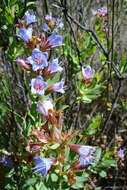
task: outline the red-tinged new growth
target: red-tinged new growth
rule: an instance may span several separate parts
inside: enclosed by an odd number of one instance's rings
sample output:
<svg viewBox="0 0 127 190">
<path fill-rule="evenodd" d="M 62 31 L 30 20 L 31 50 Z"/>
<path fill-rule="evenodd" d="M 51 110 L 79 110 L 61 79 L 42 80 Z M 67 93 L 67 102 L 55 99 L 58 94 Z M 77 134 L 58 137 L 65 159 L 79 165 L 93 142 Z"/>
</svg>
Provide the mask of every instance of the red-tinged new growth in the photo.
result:
<svg viewBox="0 0 127 190">
<path fill-rule="evenodd" d="M 46 143 L 45 144 L 49 142 L 50 142 L 50 137 L 48 133 L 45 133 L 45 130 L 41 129 L 43 130 L 40 131 L 36 129 L 34 129 L 31 134 L 31 135 L 35 136 L 38 140 L 39 141 L 42 143 Z"/>
<path fill-rule="evenodd" d="M 34 142 L 32 141 L 34 140 L 30 139 L 26 148 L 26 151 L 30 153 L 39 153 L 42 146 L 43 145 L 39 142 Z"/>
<path fill-rule="evenodd" d="M 23 59 L 19 58 L 16 60 L 16 63 L 23 69 L 29 71 L 31 70 L 31 65 L 27 63 L 27 61 Z"/>
</svg>

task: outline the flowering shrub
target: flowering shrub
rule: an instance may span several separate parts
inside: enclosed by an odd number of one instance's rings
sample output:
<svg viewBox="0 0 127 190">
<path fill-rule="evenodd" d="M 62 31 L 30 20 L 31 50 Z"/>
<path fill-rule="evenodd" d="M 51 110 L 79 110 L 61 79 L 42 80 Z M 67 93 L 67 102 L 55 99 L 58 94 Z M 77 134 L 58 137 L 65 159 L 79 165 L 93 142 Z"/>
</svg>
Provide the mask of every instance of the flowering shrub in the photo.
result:
<svg viewBox="0 0 127 190">
<path fill-rule="evenodd" d="M 29 36 L 29 28 L 32 32 L 32 26 L 37 21 L 35 15 L 31 15 L 28 11 L 25 14 L 24 21 L 19 24 L 18 37 L 20 37 L 32 51 L 32 55 L 25 59 L 17 58 L 17 63 L 22 68 L 27 70 L 28 67 L 30 67 L 29 71 L 34 73 L 37 78 L 32 78 L 30 84 L 31 88 L 31 92 L 34 96 L 38 96 L 38 102 L 36 102 L 37 106 L 37 111 L 44 117 L 44 121 L 43 126 L 37 126 L 37 128 L 32 129 L 29 141 L 28 140 L 27 150 L 33 159 L 35 163 L 35 167 L 33 169 L 34 172 L 39 173 L 43 176 L 47 175 L 49 171 L 52 172 L 52 166 L 55 167 L 54 171 L 58 173 L 59 176 L 68 175 L 68 173 L 73 172 L 73 184 L 68 177 L 68 185 L 73 185 L 74 182 L 76 182 L 75 177 L 75 172 L 78 170 L 83 169 L 91 164 L 95 161 L 94 153 L 96 152 L 96 148 L 91 146 L 80 145 L 74 144 L 70 144 L 70 136 L 72 140 L 77 135 L 71 130 L 65 132 L 62 130 L 63 126 L 62 118 L 63 116 L 62 110 L 56 110 L 55 106 L 55 102 L 51 99 L 51 93 L 55 92 L 60 93 L 65 93 L 64 86 L 64 78 L 60 81 L 51 84 L 49 83 L 50 77 L 53 81 L 55 75 L 59 72 L 62 73 L 63 69 L 59 64 L 58 57 L 50 61 L 48 57 L 49 52 L 43 52 L 44 49 L 50 51 L 50 49 L 59 46 L 63 44 L 63 40 L 62 36 L 54 33 L 47 37 L 46 34 L 40 34 L 45 37 L 38 36 L 34 36 L 35 39 L 39 40 L 33 43 L 33 38 L 32 33 L 31 32 Z M 72 164 L 70 163 L 67 170 L 62 169 L 64 165 L 70 161 L 66 159 L 66 152 L 69 147 L 76 152 L 80 156 L 78 161 Z M 82 71 L 85 83 L 91 83 L 94 75 L 94 70 L 89 66 L 85 67 L 87 68 L 82 68 Z M 49 21 L 54 23 L 55 26 L 55 21 L 53 17 L 47 15 L 45 18 Z M 47 40 L 45 43 L 45 38 Z M 47 155 L 49 157 L 44 157 Z M 31 43 L 31 46 L 28 45 Z M 54 150 L 54 153 L 51 151 Z M 26 65 L 26 67 L 23 66 Z M 34 136 L 34 138 L 31 137 Z"/>
</svg>

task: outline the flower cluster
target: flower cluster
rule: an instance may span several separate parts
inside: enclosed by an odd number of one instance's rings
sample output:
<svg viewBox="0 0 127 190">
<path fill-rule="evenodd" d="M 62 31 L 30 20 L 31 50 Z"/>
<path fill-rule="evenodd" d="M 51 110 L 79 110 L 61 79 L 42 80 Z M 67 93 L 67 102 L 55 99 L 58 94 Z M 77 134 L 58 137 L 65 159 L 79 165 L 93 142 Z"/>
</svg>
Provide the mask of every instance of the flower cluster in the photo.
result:
<svg viewBox="0 0 127 190">
<path fill-rule="evenodd" d="M 40 50 L 44 52 L 51 49 L 52 48 L 59 46 L 61 46 L 63 44 L 63 40 L 62 36 L 55 33 L 51 33 L 53 34 L 49 36 L 47 36 L 43 33 L 39 35 L 33 35 L 33 27 L 32 27 L 37 21 L 35 15 L 31 12 L 29 12 L 27 11 L 24 17 L 24 20 L 19 22 L 17 25 L 18 29 L 17 37 L 18 37 L 24 41 L 27 45 L 29 47 L 33 49 L 38 46 Z M 34 57 L 34 51 L 35 53 L 35 55 L 38 54 L 38 50 L 34 50 L 32 58 Z M 40 55 L 43 57 L 44 59 L 44 55 Z M 39 54 L 38 56 L 40 56 Z M 46 60 L 46 57 L 45 58 Z"/>
<path fill-rule="evenodd" d="M 61 35 L 57 34 L 55 28 L 62 28 L 63 24 L 61 20 L 54 17 L 50 15 L 46 15 L 45 18 L 46 23 L 41 27 L 47 34 L 41 33 L 42 34 L 33 35 L 33 26 L 37 21 L 35 15 L 31 12 L 26 12 L 24 17 L 24 21 L 20 21 L 18 25 L 18 32 L 17 36 L 24 41 L 26 46 L 31 50 L 31 56 L 24 58 L 17 58 L 17 64 L 27 71 L 31 72 L 31 76 L 35 76 L 31 80 L 30 84 L 31 90 L 32 95 L 37 97 L 38 101 L 36 103 L 36 110 L 43 118 L 45 122 L 44 125 L 38 128 L 34 128 L 31 133 L 26 150 L 33 156 L 33 160 L 35 164 L 33 171 L 39 173 L 43 176 L 47 175 L 47 174 L 53 165 L 59 165 L 58 162 L 64 163 L 65 159 L 65 149 L 68 148 L 69 140 L 75 136 L 75 132 L 70 129 L 69 131 L 65 132 L 62 131 L 62 127 L 63 115 L 62 110 L 57 110 L 53 101 L 51 97 L 51 93 L 55 92 L 63 94 L 65 91 L 64 82 L 63 78 L 58 81 L 52 82 L 55 75 L 62 72 L 63 68 L 60 66 L 58 58 L 52 59 L 50 49 L 63 45 L 63 38 Z M 79 145 L 74 144 L 70 144 L 69 147 L 74 151 L 79 154 L 79 159 L 74 168 L 72 169 L 83 169 L 87 166 L 93 163 L 94 157 L 93 155 L 96 150 L 95 147 Z M 41 149 L 46 145 L 50 146 L 50 145 L 55 143 L 62 147 L 61 154 L 56 158 L 51 155 L 48 150 L 48 156 L 44 153 L 41 157 Z M 94 70 L 90 66 L 86 66 L 88 67 L 82 68 L 82 72 L 85 83 L 90 83 L 94 75 Z"/>
<path fill-rule="evenodd" d="M 95 11 L 93 11 L 93 14 L 99 17 L 106 17 L 108 13 L 107 8 L 108 7 L 102 7 L 100 8 Z"/>
<path fill-rule="evenodd" d="M 60 19 L 52 16 L 51 12 L 50 14 L 45 16 L 44 18 L 45 22 L 41 27 L 43 31 L 48 32 L 54 31 L 58 31 L 58 29 L 62 29 L 64 26 L 63 21 Z"/>
</svg>

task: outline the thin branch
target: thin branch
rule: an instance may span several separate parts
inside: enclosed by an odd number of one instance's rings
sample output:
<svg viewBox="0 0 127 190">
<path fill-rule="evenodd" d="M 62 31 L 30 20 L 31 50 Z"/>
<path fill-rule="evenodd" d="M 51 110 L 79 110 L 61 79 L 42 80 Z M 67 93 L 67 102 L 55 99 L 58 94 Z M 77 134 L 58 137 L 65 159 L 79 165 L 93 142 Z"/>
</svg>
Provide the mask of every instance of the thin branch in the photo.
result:
<svg viewBox="0 0 127 190">
<path fill-rule="evenodd" d="M 46 14 L 49 14 L 48 1 L 46 0 L 44 0 L 44 3 Z"/>
<path fill-rule="evenodd" d="M 81 24 L 74 18 L 68 13 L 67 12 L 67 16 L 71 19 L 71 21 L 81 28 L 83 30 L 88 33 L 90 33 L 93 38 L 98 46 L 102 51 L 106 58 L 108 57 L 108 53 L 107 52 L 99 40 L 96 34 L 93 30 L 87 28 Z"/>
<path fill-rule="evenodd" d="M 68 13 L 68 9 L 66 5 L 67 4 L 64 4 L 62 0 L 61 0 L 61 4 L 58 3 L 57 5 L 52 5 L 55 6 L 56 6 L 62 9 L 65 14 L 66 12 L 66 14 L 70 20 L 74 23 L 84 31 L 90 34 L 96 43 L 103 53 L 106 58 L 108 58 L 108 53 L 103 46 L 99 40 L 95 32 L 92 30 L 88 28 L 87 28 L 84 26 L 74 18 L 69 14 L 71 13 Z"/>
<path fill-rule="evenodd" d="M 120 91 L 121 87 L 121 80 L 119 80 L 119 85 L 117 89 L 114 101 L 109 115 L 106 120 L 105 123 L 103 131 L 104 134 L 106 130 L 106 129 L 111 118 L 114 111 L 116 105 L 119 98 Z"/>
<path fill-rule="evenodd" d="M 82 68 L 82 64 L 80 60 L 80 50 L 79 50 L 76 38 L 75 33 L 73 29 L 72 25 L 69 19 L 68 20 L 67 11 L 64 11 L 64 14 L 65 18 L 69 25 L 72 32 L 73 37 L 75 44 L 76 49 L 79 62 L 79 64 Z"/>
</svg>

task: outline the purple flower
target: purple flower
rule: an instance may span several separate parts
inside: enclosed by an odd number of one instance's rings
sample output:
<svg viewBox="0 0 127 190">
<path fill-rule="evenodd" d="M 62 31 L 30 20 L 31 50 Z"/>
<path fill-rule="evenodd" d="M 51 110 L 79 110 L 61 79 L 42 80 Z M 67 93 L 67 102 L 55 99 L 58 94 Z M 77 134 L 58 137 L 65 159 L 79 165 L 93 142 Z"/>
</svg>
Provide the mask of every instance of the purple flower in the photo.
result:
<svg viewBox="0 0 127 190">
<path fill-rule="evenodd" d="M 44 23 L 41 27 L 42 30 L 46 32 L 50 29 L 49 28 L 48 24 Z"/>
<path fill-rule="evenodd" d="M 87 157 L 92 154 L 96 151 L 96 148 L 91 146 L 81 146 L 78 151 L 78 152 L 81 157 Z"/>
<path fill-rule="evenodd" d="M 47 15 L 43 18 L 45 18 L 45 20 L 50 21 L 56 21 L 55 17 L 54 17 L 50 14 L 51 15 Z"/>
<path fill-rule="evenodd" d="M 28 27 L 30 28 L 25 29 L 27 28 L 20 28 L 18 32 L 18 35 L 17 36 L 21 38 L 24 42 L 28 43 L 29 41 L 32 37 L 32 27 Z"/>
<path fill-rule="evenodd" d="M 33 23 L 37 22 L 36 17 L 32 12 L 28 11 L 25 13 L 25 18 L 24 18 L 28 26 L 29 25 Z"/>
<path fill-rule="evenodd" d="M 107 16 L 108 10 L 107 12 L 107 7 L 103 7 L 99 8 L 96 12 L 96 16 L 97 15 L 101 17 L 103 17 Z"/>
<path fill-rule="evenodd" d="M 87 157 L 92 154 L 96 151 L 96 148 L 92 146 L 89 146 L 77 144 L 70 144 L 69 146 L 71 149 L 72 150 L 77 153 L 82 157 Z"/>
<path fill-rule="evenodd" d="M 46 52 L 42 52 L 37 48 L 35 48 L 32 52 L 32 56 L 28 57 L 27 60 L 32 66 L 33 71 L 37 71 L 38 70 L 43 69 L 43 68 L 48 66 L 47 57 L 48 59 L 48 53 Z"/>
<path fill-rule="evenodd" d="M 60 66 L 59 66 L 58 62 L 58 58 L 54 59 L 49 63 L 48 69 L 47 67 L 48 72 L 52 73 L 61 72 L 62 72 L 63 68 Z"/>
<path fill-rule="evenodd" d="M 39 156 L 35 156 L 33 159 L 35 163 L 35 167 L 33 168 L 34 172 L 38 172 L 39 173 L 43 176 L 46 176 L 47 174 L 54 162 L 52 159 L 48 158 L 43 158 Z"/>
<path fill-rule="evenodd" d="M 13 163 L 12 159 L 8 156 L 4 155 L 5 156 L 1 156 L 0 159 L 0 163 L 7 167 L 13 167 Z"/>
<path fill-rule="evenodd" d="M 44 17 L 46 21 L 46 25 L 47 24 L 49 28 L 47 29 L 51 30 L 54 29 L 55 25 L 56 27 L 56 23 L 57 19 L 50 14 L 51 15 L 47 15 Z"/>
<path fill-rule="evenodd" d="M 94 68 L 93 70 L 90 66 L 86 66 L 84 69 L 82 66 L 82 72 L 84 80 L 87 81 L 88 79 L 88 81 L 92 79 L 94 76 L 94 72 L 95 74 Z"/>
<path fill-rule="evenodd" d="M 53 105 L 51 101 L 50 100 L 46 100 L 42 102 L 38 102 L 37 105 L 37 111 L 42 114 L 46 117 L 50 116 L 49 115 L 49 109 L 50 111 L 53 110 Z"/>
<path fill-rule="evenodd" d="M 125 156 L 125 149 L 120 148 L 118 152 L 118 157 L 123 160 Z"/>
<path fill-rule="evenodd" d="M 62 19 L 57 18 L 53 17 L 50 13 L 50 15 L 47 15 L 44 17 L 46 21 L 46 23 L 42 25 L 42 29 L 47 32 L 49 29 L 49 31 L 52 30 L 56 32 L 59 30 L 57 29 L 62 29 L 64 25 Z"/>
<path fill-rule="evenodd" d="M 45 18 L 46 21 L 55 23 L 55 24 L 57 28 L 61 28 L 62 29 L 64 25 L 62 20 L 58 18 L 53 17 L 51 14 L 50 15 L 46 15 Z"/>
<path fill-rule="evenodd" d="M 79 157 L 79 160 L 75 163 L 74 168 L 77 170 L 81 170 L 94 163 L 94 159 L 95 160 L 93 156 L 89 156 L 87 157 Z"/>
<path fill-rule="evenodd" d="M 59 27 L 61 30 L 64 26 L 64 24 L 62 20 L 61 19 L 57 19 L 56 25 L 58 29 Z"/>
<path fill-rule="evenodd" d="M 84 157 L 80 157 L 79 160 L 79 164 L 81 168 L 83 168 L 93 163 L 94 159 L 94 157 L 90 155 L 91 156 Z"/>
<path fill-rule="evenodd" d="M 50 46 L 53 48 L 54 47 L 61 46 L 63 43 L 63 37 L 61 35 L 53 34 L 52 35 L 48 37 L 48 41 Z"/>
<path fill-rule="evenodd" d="M 41 38 L 40 44 L 40 48 L 42 52 L 44 52 L 58 46 L 61 46 L 63 43 L 63 37 L 61 35 L 53 34 L 51 36 L 47 37 L 43 35 L 41 35 L 40 40 Z"/>
<path fill-rule="evenodd" d="M 47 83 L 42 80 L 44 79 L 40 76 L 37 77 L 31 80 L 31 91 L 33 94 L 44 95 L 44 89 L 47 85 Z"/>
<path fill-rule="evenodd" d="M 83 169 L 87 166 L 93 163 L 94 159 L 95 159 L 94 155 L 96 150 L 96 147 L 88 146 L 77 144 L 70 144 L 69 146 L 71 149 L 72 150 L 77 153 L 78 153 L 79 157 L 79 159 L 77 163 L 76 161 L 75 168 L 81 170 L 79 169 Z"/>
<path fill-rule="evenodd" d="M 54 92 L 58 92 L 62 93 L 66 92 L 64 90 L 64 80 L 62 79 L 61 81 L 56 83 L 51 86 L 51 88 Z"/>
</svg>

